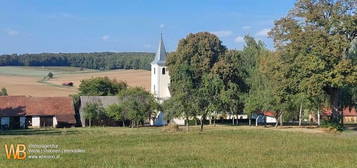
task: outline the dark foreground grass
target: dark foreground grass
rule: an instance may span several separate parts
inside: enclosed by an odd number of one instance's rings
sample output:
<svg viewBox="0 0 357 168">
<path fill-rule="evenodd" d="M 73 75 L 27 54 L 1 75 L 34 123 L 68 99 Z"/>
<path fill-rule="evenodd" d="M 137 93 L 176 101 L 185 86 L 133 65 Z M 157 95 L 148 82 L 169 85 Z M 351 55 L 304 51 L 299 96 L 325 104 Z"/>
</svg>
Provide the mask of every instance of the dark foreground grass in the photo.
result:
<svg viewBox="0 0 357 168">
<path fill-rule="evenodd" d="M 357 136 L 324 134 L 316 134 L 296 132 L 291 132 L 241 127 L 218 126 L 207 128 L 202 134 L 195 130 L 189 133 L 183 132 L 170 133 L 162 131 L 162 128 L 138 128 L 133 129 L 127 128 L 83 128 L 36 130 L 22 130 L 0 133 L 0 167 L 33 167 L 40 168 L 57 167 L 61 168 L 68 167 L 141 167 L 205 167 L 240 167 L 244 168 L 259 167 L 269 167 L 273 168 L 284 167 L 288 168 L 301 167 L 342 168 L 357 167 Z M 63 154 L 57 159 L 42 159 L 6 160 L 4 145 L 12 143 L 37 144 L 56 144 L 61 149 L 84 149 L 86 153 Z"/>
</svg>

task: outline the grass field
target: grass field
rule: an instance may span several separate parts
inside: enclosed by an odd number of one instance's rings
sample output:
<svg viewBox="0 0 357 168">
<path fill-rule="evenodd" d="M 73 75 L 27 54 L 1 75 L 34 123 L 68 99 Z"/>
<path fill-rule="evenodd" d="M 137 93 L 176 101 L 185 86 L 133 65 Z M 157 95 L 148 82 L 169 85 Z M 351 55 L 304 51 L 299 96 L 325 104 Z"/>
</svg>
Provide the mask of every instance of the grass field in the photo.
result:
<svg viewBox="0 0 357 168">
<path fill-rule="evenodd" d="M 203 133 L 199 133 L 196 127 L 188 133 L 184 131 L 172 133 L 164 132 L 162 128 L 117 128 L 107 127 L 58 129 L 22 130 L 6 132 L 2 132 L 0 137 L 1 147 L 0 167 L 36 167 L 40 168 L 49 167 L 121 167 L 206 167 L 229 167 L 258 168 L 262 167 L 273 168 L 285 167 L 290 168 L 301 167 L 342 168 L 357 167 L 357 136 L 348 133 L 338 134 L 293 132 L 289 131 L 281 131 L 263 128 L 246 127 L 214 126 L 207 128 Z M 4 144 L 11 143 L 38 144 L 55 144 L 64 149 L 84 149 L 86 153 L 63 154 L 57 159 L 28 159 L 23 161 L 19 160 L 6 160 L 4 149 Z"/>
<path fill-rule="evenodd" d="M 81 80 L 88 79 L 92 77 L 107 76 L 112 79 L 122 80 L 127 82 L 129 86 L 136 86 L 143 87 L 148 90 L 150 86 L 150 72 L 143 70 L 123 70 L 101 71 L 85 69 L 80 71 L 80 68 L 72 67 L 28 67 L 0 66 L 0 88 L 7 87 L 9 95 L 17 95 L 40 96 L 44 97 L 47 96 L 53 97 L 54 96 L 67 96 L 76 93 Z M 47 75 L 51 71 L 54 75 L 54 79 L 44 81 L 43 77 Z M 62 87 L 61 84 L 65 82 L 74 82 L 74 87 Z"/>
</svg>

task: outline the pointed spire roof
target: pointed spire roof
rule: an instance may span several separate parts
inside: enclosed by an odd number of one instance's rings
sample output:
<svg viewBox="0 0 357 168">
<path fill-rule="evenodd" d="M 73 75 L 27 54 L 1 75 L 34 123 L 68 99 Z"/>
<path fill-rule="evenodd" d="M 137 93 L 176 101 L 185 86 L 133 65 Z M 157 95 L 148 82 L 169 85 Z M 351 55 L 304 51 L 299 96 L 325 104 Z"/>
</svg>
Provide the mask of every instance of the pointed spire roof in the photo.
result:
<svg viewBox="0 0 357 168">
<path fill-rule="evenodd" d="M 166 52 L 165 47 L 162 36 L 162 32 L 161 35 L 161 37 L 158 50 L 157 51 L 154 59 L 152 63 L 152 64 L 165 65 L 166 63 Z"/>
</svg>

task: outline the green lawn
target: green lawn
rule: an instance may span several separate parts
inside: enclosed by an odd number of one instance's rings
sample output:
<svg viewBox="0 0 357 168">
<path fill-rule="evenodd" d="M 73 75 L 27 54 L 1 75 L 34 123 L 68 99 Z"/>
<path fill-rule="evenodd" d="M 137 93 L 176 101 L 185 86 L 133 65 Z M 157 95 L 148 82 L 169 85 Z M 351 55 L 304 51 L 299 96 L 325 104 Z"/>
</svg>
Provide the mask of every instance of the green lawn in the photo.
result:
<svg viewBox="0 0 357 168">
<path fill-rule="evenodd" d="M 67 167 L 141 167 L 215 167 L 241 167 L 245 168 L 256 167 L 269 167 L 273 168 L 282 167 L 290 168 L 299 167 L 344 168 L 357 167 L 357 136 L 350 134 L 317 134 L 297 132 L 281 131 L 259 128 L 218 126 L 216 127 L 207 127 L 203 133 L 199 133 L 197 128 L 188 133 L 184 131 L 175 133 L 164 132 L 162 128 L 116 128 L 108 127 L 59 129 L 21 130 L 0 133 L 1 150 L 0 157 L 0 167 L 58 167 L 62 168 Z M 60 159 L 45 159 L 7 160 L 5 155 L 4 144 L 12 143 L 37 144 L 56 144 L 62 149 L 85 149 L 86 153 L 68 154 L 61 154 Z"/>
</svg>

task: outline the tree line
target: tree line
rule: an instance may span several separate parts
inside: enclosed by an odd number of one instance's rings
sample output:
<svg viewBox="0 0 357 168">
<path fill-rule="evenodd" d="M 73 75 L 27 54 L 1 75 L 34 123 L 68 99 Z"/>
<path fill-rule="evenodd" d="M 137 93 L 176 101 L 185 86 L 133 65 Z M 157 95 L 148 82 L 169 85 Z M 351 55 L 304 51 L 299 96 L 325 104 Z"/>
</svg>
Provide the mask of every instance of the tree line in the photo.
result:
<svg viewBox="0 0 357 168">
<path fill-rule="evenodd" d="M 320 114 L 323 109 L 329 108 L 333 111 L 329 121 L 339 128 L 343 123 L 343 108 L 357 105 L 357 22 L 356 11 L 357 5 L 355 1 L 347 0 L 328 1 L 322 0 L 313 1 L 305 0 L 299 0 L 288 15 L 276 21 L 273 29 L 269 32 L 269 36 L 274 40 L 275 51 L 268 50 L 263 43 L 249 36 L 245 37 L 245 47 L 241 50 L 228 50 L 215 35 L 205 32 L 190 34 L 179 42 L 177 50 L 169 55 L 167 64 L 171 77 L 170 90 L 173 97 L 164 103 L 164 109 L 168 114 L 168 118 L 182 117 L 188 120 L 199 116 L 202 132 L 204 123 L 207 118 L 215 118 L 219 114 L 246 114 L 261 113 L 265 111 L 272 111 L 278 121 L 276 126 L 285 119 L 293 120 L 301 117 L 301 110 L 306 109 Z"/>
<path fill-rule="evenodd" d="M 120 53 L 112 52 L 95 52 L 93 53 L 51 53 L 29 54 L 24 54 L 0 55 L 0 66 L 69 66 L 86 68 L 91 69 L 107 70 L 114 69 L 143 69 L 150 70 L 150 63 L 154 57 L 154 53 L 136 52 L 124 52 Z"/>
</svg>

